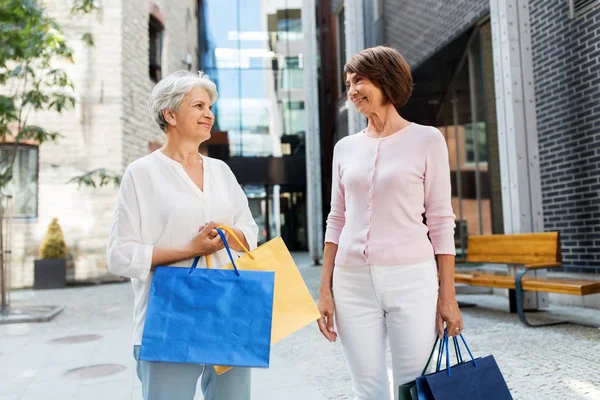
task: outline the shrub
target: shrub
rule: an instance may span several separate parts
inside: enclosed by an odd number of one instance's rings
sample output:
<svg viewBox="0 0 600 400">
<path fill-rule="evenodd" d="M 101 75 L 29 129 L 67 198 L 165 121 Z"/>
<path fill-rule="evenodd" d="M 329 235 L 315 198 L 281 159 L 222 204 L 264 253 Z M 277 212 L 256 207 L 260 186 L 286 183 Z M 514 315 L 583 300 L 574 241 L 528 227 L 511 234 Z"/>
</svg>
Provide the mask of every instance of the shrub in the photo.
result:
<svg viewBox="0 0 600 400">
<path fill-rule="evenodd" d="M 55 258 L 61 258 L 66 259 L 67 255 L 67 249 L 62 230 L 57 219 L 55 217 L 49 225 L 40 249 L 40 259 Z"/>
</svg>

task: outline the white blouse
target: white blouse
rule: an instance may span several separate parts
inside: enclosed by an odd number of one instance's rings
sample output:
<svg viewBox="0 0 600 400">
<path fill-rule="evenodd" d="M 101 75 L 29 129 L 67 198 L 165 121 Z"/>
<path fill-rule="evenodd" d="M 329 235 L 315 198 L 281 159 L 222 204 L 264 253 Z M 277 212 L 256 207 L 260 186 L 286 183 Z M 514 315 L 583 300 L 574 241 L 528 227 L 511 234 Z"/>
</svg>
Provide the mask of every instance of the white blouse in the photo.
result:
<svg viewBox="0 0 600 400">
<path fill-rule="evenodd" d="M 127 168 L 122 179 L 109 237 L 107 252 L 108 268 L 113 273 L 131 278 L 135 297 L 134 316 L 133 344 L 138 346 L 141 342 L 151 282 L 151 267 L 153 246 L 185 246 L 198 232 L 201 225 L 213 221 L 238 228 L 243 232 L 251 250 L 257 247 L 258 228 L 251 214 L 246 196 L 229 167 L 223 161 L 202 156 L 204 171 L 204 191 L 200 189 L 186 173 L 183 166 L 158 150 L 131 163 Z M 230 263 L 226 251 L 222 249 L 211 256 L 211 266 L 218 268 Z M 178 262 L 175 266 L 190 267 L 193 259 Z M 198 266 L 206 268 L 206 261 L 204 256 Z"/>
</svg>

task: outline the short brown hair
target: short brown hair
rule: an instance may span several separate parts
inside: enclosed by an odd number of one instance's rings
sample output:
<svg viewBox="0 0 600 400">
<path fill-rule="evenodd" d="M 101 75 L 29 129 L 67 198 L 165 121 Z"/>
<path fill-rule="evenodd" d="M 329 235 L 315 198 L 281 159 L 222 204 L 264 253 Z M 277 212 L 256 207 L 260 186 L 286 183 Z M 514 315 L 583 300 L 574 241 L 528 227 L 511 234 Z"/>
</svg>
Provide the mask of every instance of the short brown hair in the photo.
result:
<svg viewBox="0 0 600 400">
<path fill-rule="evenodd" d="M 407 103 L 412 93 L 413 82 L 410 67 L 402 55 L 396 50 L 390 47 L 382 46 L 378 46 L 365 49 L 356 54 L 348 61 L 344 67 L 344 74 L 353 73 L 366 77 L 382 90 L 383 94 L 383 104 L 392 104 L 398 109 Z"/>
</svg>

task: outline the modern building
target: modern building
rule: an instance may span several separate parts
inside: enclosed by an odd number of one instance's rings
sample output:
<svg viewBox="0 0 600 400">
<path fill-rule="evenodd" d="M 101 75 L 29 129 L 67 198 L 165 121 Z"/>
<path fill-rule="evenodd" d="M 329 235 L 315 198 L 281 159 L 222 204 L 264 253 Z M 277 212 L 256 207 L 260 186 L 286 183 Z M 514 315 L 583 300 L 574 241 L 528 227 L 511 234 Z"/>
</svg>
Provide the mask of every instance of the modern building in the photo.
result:
<svg viewBox="0 0 600 400">
<path fill-rule="evenodd" d="M 118 0 L 104 0 L 97 3 L 98 9 L 83 17 L 71 18 L 69 12 L 72 1 L 47 0 L 39 3 L 63 27 L 65 35 L 74 51 L 74 64 L 56 64 L 66 71 L 75 84 L 76 107 L 61 114 L 39 113 L 31 117 L 30 122 L 59 133 L 63 136 L 55 143 L 21 145 L 16 162 L 15 176 L 8 189 L 14 197 L 14 220 L 12 228 L 12 287 L 19 287 L 32 285 L 34 261 L 38 256 L 40 243 L 52 218 L 57 217 L 64 232 L 66 243 L 75 265 L 75 279 L 85 279 L 106 273 L 106 242 L 115 204 L 116 190 L 113 186 L 94 189 L 67 183 L 72 178 L 98 168 L 105 168 L 118 174 L 132 161 L 148 153 L 161 138 L 161 132 L 148 115 L 147 102 L 152 87 L 164 75 L 176 70 L 197 70 L 198 30 L 196 1 L 136 0 L 125 2 Z M 84 32 L 92 32 L 95 46 L 89 48 L 80 39 Z"/>
<path fill-rule="evenodd" d="M 400 112 L 409 120 L 438 127 L 446 138 L 450 155 L 453 203 L 457 224 L 455 241 L 458 255 L 464 254 L 467 235 L 551 231 L 560 231 L 565 272 L 599 274 L 600 270 L 600 168 L 598 156 L 600 141 L 600 1 L 554 0 L 476 0 L 415 2 L 391 0 L 322 0 L 318 8 L 321 77 L 320 96 L 323 170 L 328 169 L 333 147 L 340 137 L 357 132 L 367 124 L 347 102 L 341 69 L 347 59 L 362 48 L 383 44 L 397 48 L 405 57 L 413 70 L 414 90 L 410 103 Z M 328 209 L 329 198 L 324 198 L 324 210 Z"/>
<path fill-rule="evenodd" d="M 215 132 L 202 151 L 209 155 L 226 160 L 249 198 L 252 211 L 259 226 L 259 242 L 262 243 L 276 236 L 281 236 L 291 251 L 308 251 L 307 217 L 306 140 L 307 126 L 305 78 L 306 40 L 303 30 L 302 0 L 201 0 L 198 7 L 200 66 L 216 83 L 219 91 L 219 98 L 214 107 L 216 118 Z"/>
</svg>

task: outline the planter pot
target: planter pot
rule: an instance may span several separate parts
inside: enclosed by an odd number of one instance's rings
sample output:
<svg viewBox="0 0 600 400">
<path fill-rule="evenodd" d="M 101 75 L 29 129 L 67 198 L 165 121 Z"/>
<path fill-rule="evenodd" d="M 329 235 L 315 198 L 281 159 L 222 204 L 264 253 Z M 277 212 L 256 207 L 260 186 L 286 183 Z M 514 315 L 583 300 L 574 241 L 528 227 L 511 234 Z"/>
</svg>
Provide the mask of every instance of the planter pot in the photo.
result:
<svg viewBox="0 0 600 400">
<path fill-rule="evenodd" d="M 66 285 L 66 259 L 42 259 L 34 261 L 34 289 L 43 289 L 64 288 Z"/>
</svg>

